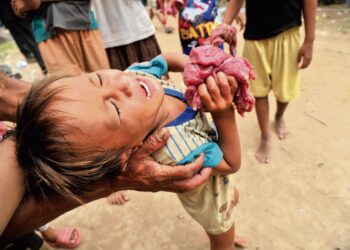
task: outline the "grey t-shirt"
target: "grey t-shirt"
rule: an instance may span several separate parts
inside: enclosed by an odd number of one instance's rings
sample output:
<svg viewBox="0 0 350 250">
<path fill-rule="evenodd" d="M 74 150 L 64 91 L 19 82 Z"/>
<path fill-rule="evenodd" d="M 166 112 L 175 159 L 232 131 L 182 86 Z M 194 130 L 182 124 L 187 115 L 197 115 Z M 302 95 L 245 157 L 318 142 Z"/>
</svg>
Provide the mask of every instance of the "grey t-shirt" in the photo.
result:
<svg viewBox="0 0 350 250">
<path fill-rule="evenodd" d="M 51 25 L 55 28 L 60 28 L 68 30 L 86 30 L 90 29 L 91 25 L 90 14 L 90 0 L 71 0 L 65 1 L 60 2 L 52 3 L 48 5 L 47 19 L 47 26 Z"/>
</svg>

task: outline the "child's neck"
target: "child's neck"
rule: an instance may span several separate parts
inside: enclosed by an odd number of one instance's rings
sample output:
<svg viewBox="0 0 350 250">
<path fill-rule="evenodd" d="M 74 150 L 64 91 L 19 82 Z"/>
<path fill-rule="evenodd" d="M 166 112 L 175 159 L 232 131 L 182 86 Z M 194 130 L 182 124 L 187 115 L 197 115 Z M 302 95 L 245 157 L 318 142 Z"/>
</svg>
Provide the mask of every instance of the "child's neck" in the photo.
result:
<svg viewBox="0 0 350 250">
<path fill-rule="evenodd" d="M 186 104 L 182 101 L 175 97 L 167 95 L 165 95 L 164 98 L 163 105 L 162 103 L 162 108 L 164 112 L 165 116 L 163 118 L 161 123 L 160 124 L 159 128 L 166 126 L 166 125 L 174 120 L 182 113 L 183 113 L 186 108 Z"/>
</svg>

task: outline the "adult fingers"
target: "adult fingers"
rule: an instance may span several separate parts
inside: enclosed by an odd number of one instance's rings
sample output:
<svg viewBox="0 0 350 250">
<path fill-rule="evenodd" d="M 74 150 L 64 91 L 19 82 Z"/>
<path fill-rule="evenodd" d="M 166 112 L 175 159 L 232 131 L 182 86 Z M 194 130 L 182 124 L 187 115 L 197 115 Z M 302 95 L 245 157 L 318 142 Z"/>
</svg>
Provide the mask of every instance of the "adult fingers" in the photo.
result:
<svg viewBox="0 0 350 250">
<path fill-rule="evenodd" d="M 179 180 L 185 180 L 191 178 L 194 174 L 198 172 L 202 166 L 204 162 L 205 157 L 203 153 L 200 156 L 196 158 L 196 160 L 192 162 L 182 166 L 173 166 L 171 167 L 166 165 L 162 165 L 161 169 L 164 171 L 162 175 L 163 176 L 165 181 L 170 180 L 170 181 Z"/>
<path fill-rule="evenodd" d="M 180 181 L 175 181 L 174 184 L 174 189 L 175 187 L 178 191 L 176 192 L 184 192 L 192 190 L 197 187 L 203 184 L 209 178 L 211 174 L 213 169 L 211 168 L 204 168 L 198 173 L 193 176 L 189 179 Z"/>
<path fill-rule="evenodd" d="M 141 147 L 136 151 L 132 157 L 135 159 L 142 159 L 150 155 L 164 146 L 169 138 L 170 134 L 168 130 L 165 128 L 161 128 L 148 137 Z"/>
<path fill-rule="evenodd" d="M 201 184 L 207 180 L 212 170 L 206 170 L 196 175 L 204 162 L 204 154 L 191 163 L 183 166 L 173 166 L 175 167 L 164 165 L 162 166 L 154 162 L 149 161 L 145 164 L 150 164 L 152 165 L 145 166 L 139 171 L 130 175 L 120 175 L 116 177 L 113 186 L 114 190 L 127 190 L 150 191 L 156 192 L 157 191 L 161 191 L 182 192 L 190 190 Z"/>
</svg>

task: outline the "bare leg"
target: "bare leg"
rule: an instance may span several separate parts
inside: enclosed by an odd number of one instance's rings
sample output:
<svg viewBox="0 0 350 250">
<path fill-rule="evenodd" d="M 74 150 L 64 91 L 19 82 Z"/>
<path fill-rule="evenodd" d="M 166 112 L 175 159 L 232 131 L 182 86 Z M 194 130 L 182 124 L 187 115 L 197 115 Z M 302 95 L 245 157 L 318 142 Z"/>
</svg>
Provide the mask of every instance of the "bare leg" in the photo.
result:
<svg viewBox="0 0 350 250">
<path fill-rule="evenodd" d="M 234 224 L 228 231 L 222 234 L 218 235 L 216 235 L 208 234 L 210 240 L 211 250 L 233 250 L 235 249 L 234 238 L 235 233 L 235 229 Z"/>
<path fill-rule="evenodd" d="M 211 246 L 211 250 L 234 250 L 236 246 L 241 248 L 245 248 L 247 244 L 246 240 L 242 237 L 235 235 L 235 229 L 234 225 L 233 225 L 230 230 L 222 234 L 218 235 L 214 235 L 208 234 L 210 241 Z"/>
<path fill-rule="evenodd" d="M 262 163 L 269 163 L 270 153 L 270 141 L 269 120 L 269 108 L 268 97 L 257 97 L 255 107 L 259 125 L 261 132 L 261 139 L 260 144 L 256 152 L 255 156 L 258 161 Z"/>
<path fill-rule="evenodd" d="M 115 192 L 109 195 L 107 198 L 108 203 L 112 205 L 124 205 L 127 201 L 128 203 L 129 199 L 125 194 L 123 191 L 117 191 L 119 192 Z"/>
<path fill-rule="evenodd" d="M 208 233 L 211 245 L 211 250 L 234 250 L 236 245 L 237 246 L 242 248 L 246 247 L 247 243 L 246 239 L 240 236 L 236 235 L 235 234 L 235 225 L 233 224 L 231 228 L 226 232 L 219 235 L 213 235 Z M 237 189 L 235 187 L 234 198 L 235 204 L 236 206 L 239 200 L 239 193 Z"/>
<path fill-rule="evenodd" d="M 286 126 L 283 115 L 284 115 L 286 109 L 289 103 L 288 102 L 284 103 L 277 100 L 277 110 L 275 116 L 275 127 L 278 138 L 282 140 L 287 138 L 289 132 Z"/>
</svg>

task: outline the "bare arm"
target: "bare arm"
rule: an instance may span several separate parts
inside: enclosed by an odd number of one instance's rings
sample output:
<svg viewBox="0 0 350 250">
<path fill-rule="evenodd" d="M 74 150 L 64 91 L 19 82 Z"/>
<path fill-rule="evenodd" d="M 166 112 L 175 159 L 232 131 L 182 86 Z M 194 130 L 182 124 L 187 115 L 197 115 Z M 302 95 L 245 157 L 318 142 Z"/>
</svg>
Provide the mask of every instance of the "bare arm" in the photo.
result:
<svg viewBox="0 0 350 250">
<path fill-rule="evenodd" d="M 66 0 L 11 0 L 12 9 L 16 15 L 21 17 L 26 15 L 28 11 L 35 11 L 39 9 L 42 3 L 46 3 L 64 1 L 68 1 Z"/>
<path fill-rule="evenodd" d="M 315 23 L 316 19 L 317 1 L 315 0 L 304 0 L 303 9 L 304 22 L 305 30 L 305 36 L 304 41 L 301 47 L 298 55 L 298 59 L 299 67 L 302 69 L 308 67 L 311 62 L 312 58 L 313 50 L 313 45 L 315 38 Z"/>
<path fill-rule="evenodd" d="M 115 191 L 121 190 L 156 191 L 161 191 L 182 192 L 190 190 L 200 185 L 207 180 L 211 173 L 212 169 L 205 169 L 198 173 L 203 163 L 204 157 L 200 156 L 197 160 L 190 164 L 183 166 L 171 166 L 161 165 L 155 162 L 149 155 L 159 149 L 165 144 L 169 137 L 169 133 L 165 130 L 159 131 L 159 133 L 149 137 L 142 147 L 131 156 L 129 161 L 123 169 L 121 176 L 117 176 L 114 182 L 107 185 L 104 180 L 97 184 L 95 192 L 84 195 L 82 197 L 83 202 L 86 203 L 106 196 Z M 31 196 L 24 200 L 17 209 L 14 215 L 0 239 L 5 242 L 18 237 L 30 231 L 81 205 L 75 202 L 58 195 L 52 195 L 46 200 L 37 201 Z M 4 199 L 0 204 L 8 202 Z"/>
<path fill-rule="evenodd" d="M 1 237 L 0 243 L 9 241 L 21 236 L 56 218 L 64 213 L 73 209 L 81 205 L 83 205 L 75 201 L 69 200 L 62 196 L 58 195 L 50 195 L 46 200 L 42 200 L 38 201 L 33 196 L 29 196 L 23 199 L 18 208 L 14 207 L 15 212 L 13 216 Z M 105 184 L 102 183 L 96 186 L 96 191 L 85 195 L 81 197 L 85 204 L 86 203 L 106 196 L 112 192 Z"/>
<path fill-rule="evenodd" d="M 31 85 L 27 82 L 12 78 L 9 77 L 0 72 L 0 120 L 11 121 L 15 121 L 16 117 L 16 113 L 18 104 L 29 90 Z"/>
<path fill-rule="evenodd" d="M 233 21 L 234 20 L 236 19 L 243 4 L 243 0 L 230 0 L 228 5 L 226 11 L 225 15 L 223 19 L 223 23 L 226 24 L 231 25 Z"/>
<path fill-rule="evenodd" d="M 219 138 L 218 142 L 222 151 L 224 155 L 224 159 L 220 163 L 213 171 L 213 175 L 221 175 L 234 173 L 238 171 L 240 167 L 241 163 L 241 154 L 240 141 L 235 118 L 235 113 L 233 107 L 226 111 L 219 114 L 213 114 L 213 119 L 218 132 L 218 136 Z"/>
<path fill-rule="evenodd" d="M 162 56 L 164 57 L 168 64 L 168 71 L 171 72 L 182 72 L 184 71 L 184 67 L 187 63 L 189 61 L 189 57 L 187 55 L 180 53 L 173 52 L 169 52 L 167 53 L 163 53 Z"/>
<path fill-rule="evenodd" d="M 23 188 L 24 178 L 23 173 L 19 167 L 16 163 L 15 155 L 14 150 L 14 142 L 8 139 L 0 143 L 0 195 L 1 199 L 0 206 L 0 236 L 3 232 L 15 211 L 17 207 L 20 203 L 22 199 L 24 192 L 24 186 Z"/>
<path fill-rule="evenodd" d="M 224 155 L 224 159 L 220 163 L 213 171 L 213 175 L 231 174 L 239 170 L 241 162 L 241 154 L 240 141 L 235 118 L 235 113 L 232 105 L 233 95 L 237 88 L 237 83 L 233 77 L 226 77 L 226 75 L 219 71 L 218 75 L 219 83 L 215 82 L 214 78 L 210 77 L 207 79 L 206 83 L 199 86 L 198 90 L 204 106 L 212 115 L 218 134 L 219 139 L 218 143 Z"/>
<path fill-rule="evenodd" d="M 315 36 L 315 23 L 316 19 L 317 1 L 315 0 L 304 0 L 303 11 L 304 20 L 305 24 L 305 42 L 312 43 L 314 42 Z"/>
</svg>

